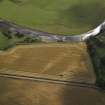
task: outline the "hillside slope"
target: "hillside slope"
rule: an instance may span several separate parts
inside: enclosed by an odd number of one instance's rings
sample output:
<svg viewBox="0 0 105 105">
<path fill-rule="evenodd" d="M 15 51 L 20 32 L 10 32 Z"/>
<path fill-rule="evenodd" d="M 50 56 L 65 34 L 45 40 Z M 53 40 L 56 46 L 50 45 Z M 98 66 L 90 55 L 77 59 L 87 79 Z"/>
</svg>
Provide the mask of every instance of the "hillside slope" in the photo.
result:
<svg viewBox="0 0 105 105">
<path fill-rule="evenodd" d="M 44 31 L 53 33 L 70 34 L 68 35 L 79 34 L 85 32 L 95 27 L 102 22 L 105 18 L 105 14 L 103 14 L 103 12 L 105 9 L 105 4 L 104 2 L 105 0 L 90 0 L 86 1 L 82 0 L 42 0 L 44 1 L 38 0 L 1 0 L 0 5 L 0 18 L 10 20 L 19 24 L 34 28 Z"/>
</svg>

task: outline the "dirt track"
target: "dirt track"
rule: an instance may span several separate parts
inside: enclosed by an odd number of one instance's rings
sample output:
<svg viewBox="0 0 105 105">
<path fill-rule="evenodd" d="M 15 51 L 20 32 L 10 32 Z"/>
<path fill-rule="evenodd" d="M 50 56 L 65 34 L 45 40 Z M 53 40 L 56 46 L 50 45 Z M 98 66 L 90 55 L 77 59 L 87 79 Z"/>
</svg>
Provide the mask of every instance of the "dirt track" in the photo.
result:
<svg viewBox="0 0 105 105">
<path fill-rule="evenodd" d="M 64 80 L 61 78 L 55 77 L 57 76 L 45 75 L 39 74 L 27 72 L 18 71 L 16 72 L 8 70 L 9 71 L 0 71 L 0 77 L 11 78 L 23 80 L 37 81 L 41 82 L 45 82 L 59 84 L 67 85 L 81 87 L 88 88 L 99 89 L 96 85 L 92 83 L 93 84 L 89 83 L 81 82 L 68 80 Z"/>
</svg>

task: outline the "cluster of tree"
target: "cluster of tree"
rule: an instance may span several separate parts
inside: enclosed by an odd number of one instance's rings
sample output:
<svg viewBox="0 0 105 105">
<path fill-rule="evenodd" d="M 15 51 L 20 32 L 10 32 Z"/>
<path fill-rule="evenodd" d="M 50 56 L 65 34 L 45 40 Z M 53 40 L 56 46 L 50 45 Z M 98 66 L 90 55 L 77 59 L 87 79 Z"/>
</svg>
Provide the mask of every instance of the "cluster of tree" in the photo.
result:
<svg viewBox="0 0 105 105">
<path fill-rule="evenodd" d="M 23 43 L 29 43 L 40 42 L 40 39 L 30 37 L 26 37 L 23 41 Z"/>
<path fill-rule="evenodd" d="M 29 43 L 40 42 L 42 40 L 39 38 L 28 36 L 18 32 L 12 32 L 8 30 L 6 31 L 2 31 L 2 34 L 8 38 L 9 39 L 16 38 L 20 39 L 20 42 L 23 43 Z M 22 39 L 22 40 L 21 41 L 21 39 Z"/>
<path fill-rule="evenodd" d="M 11 32 L 9 31 L 2 31 L 2 34 L 8 38 L 9 39 L 13 38 L 12 37 Z"/>
<path fill-rule="evenodd" d="M 2 31 L 2 34 L 6 36 L 8 39 L 12 39 L 14 37 L 20 38 L 24 37 L 24 35 L 18 32 L 13 32 L 9 30 L 4 30 L 6 31 Z"/>
<path fill-rule="evenodd" d="M 99 40 L 102 38 L 98 37 L 95 37 L 97 38 L 92 38 L 87 41 L 88 48 L 90 55 L 92 59 L 93 65 L 95 70 L 96 76 L 97 77 L 96 84 L 103 89 L 105 89 L 105 44 L 103 43 L 104 42 Z"/>
</svg>

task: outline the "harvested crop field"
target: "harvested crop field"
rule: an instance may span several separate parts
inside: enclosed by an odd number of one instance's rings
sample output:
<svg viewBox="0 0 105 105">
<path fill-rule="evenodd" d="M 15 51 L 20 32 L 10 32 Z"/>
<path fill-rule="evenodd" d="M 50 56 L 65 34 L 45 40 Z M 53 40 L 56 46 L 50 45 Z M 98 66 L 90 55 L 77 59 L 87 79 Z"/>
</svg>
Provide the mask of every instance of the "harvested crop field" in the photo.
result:
<svg viewBox="0 0 105 105">
<path fill-rule="evenodd" d="M 105 93 L 103 93 L 97 90 L 91 88 L 87 88 L 71 86 L 55 84 L 45 83 L 47 82 L 41 82 L 18 80 L 6 78 L 1 78 L 0 76 L 0 105 L 105 105 Z"/>
<path fill-rule="evenodd" d="M 8 52 L 1 52 L 0 55 L 0 70 L 5 71 L 11 70 L 12 71 L 19 71 L 32 73 L 39 74 L 55 76 L 63 79 L 70 80 L 75 80 L 81 82 L 95 83 L 95 77 L 93 68 L 88 54 L 87 51 L 86 45 L 83 43 L 72 43 L 70 44 L 43 44 L 25 45 L 20 45 L 7 51 Z M 80 74 L 79 75 L 79 76 L 76 75 Z"/>
</svg>

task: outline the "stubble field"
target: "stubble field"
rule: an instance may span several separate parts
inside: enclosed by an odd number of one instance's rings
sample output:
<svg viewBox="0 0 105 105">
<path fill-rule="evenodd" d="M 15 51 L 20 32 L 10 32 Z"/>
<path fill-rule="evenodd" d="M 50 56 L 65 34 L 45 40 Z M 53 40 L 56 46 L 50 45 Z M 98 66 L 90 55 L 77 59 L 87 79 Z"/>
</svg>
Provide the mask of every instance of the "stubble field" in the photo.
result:
<svg viewBox="0 0 105 105">
<path fill-rule="evenodd" d="M 27 45 L 20 45 L 5 52 L 0 53 L 0 70 L 7 71 L 9 70 L 14 71 L 20 71 L 33 73 L 47 75 L 55 76 L 59 77 L 63 79 L 84 82 L 91 83 L 95 83 L 95 76 L 93 68 L 91 62 L 90 58 L 87 52 L 87 48 L 85 44 L 86 43 L 72 43 L 70 44 L 45 44 Z"/>
<path fill-rule="evenodd" d="M 52 84 L 44 82 L 36 82 L 20 80 L 9 79 L 7 78 L 1 78 L 0 76 L 0 105 L 105 105 L 105 93 L 100 92 L 100 91 L 89 88 L 76 87 L 72 86 Z"/>
</svg>

